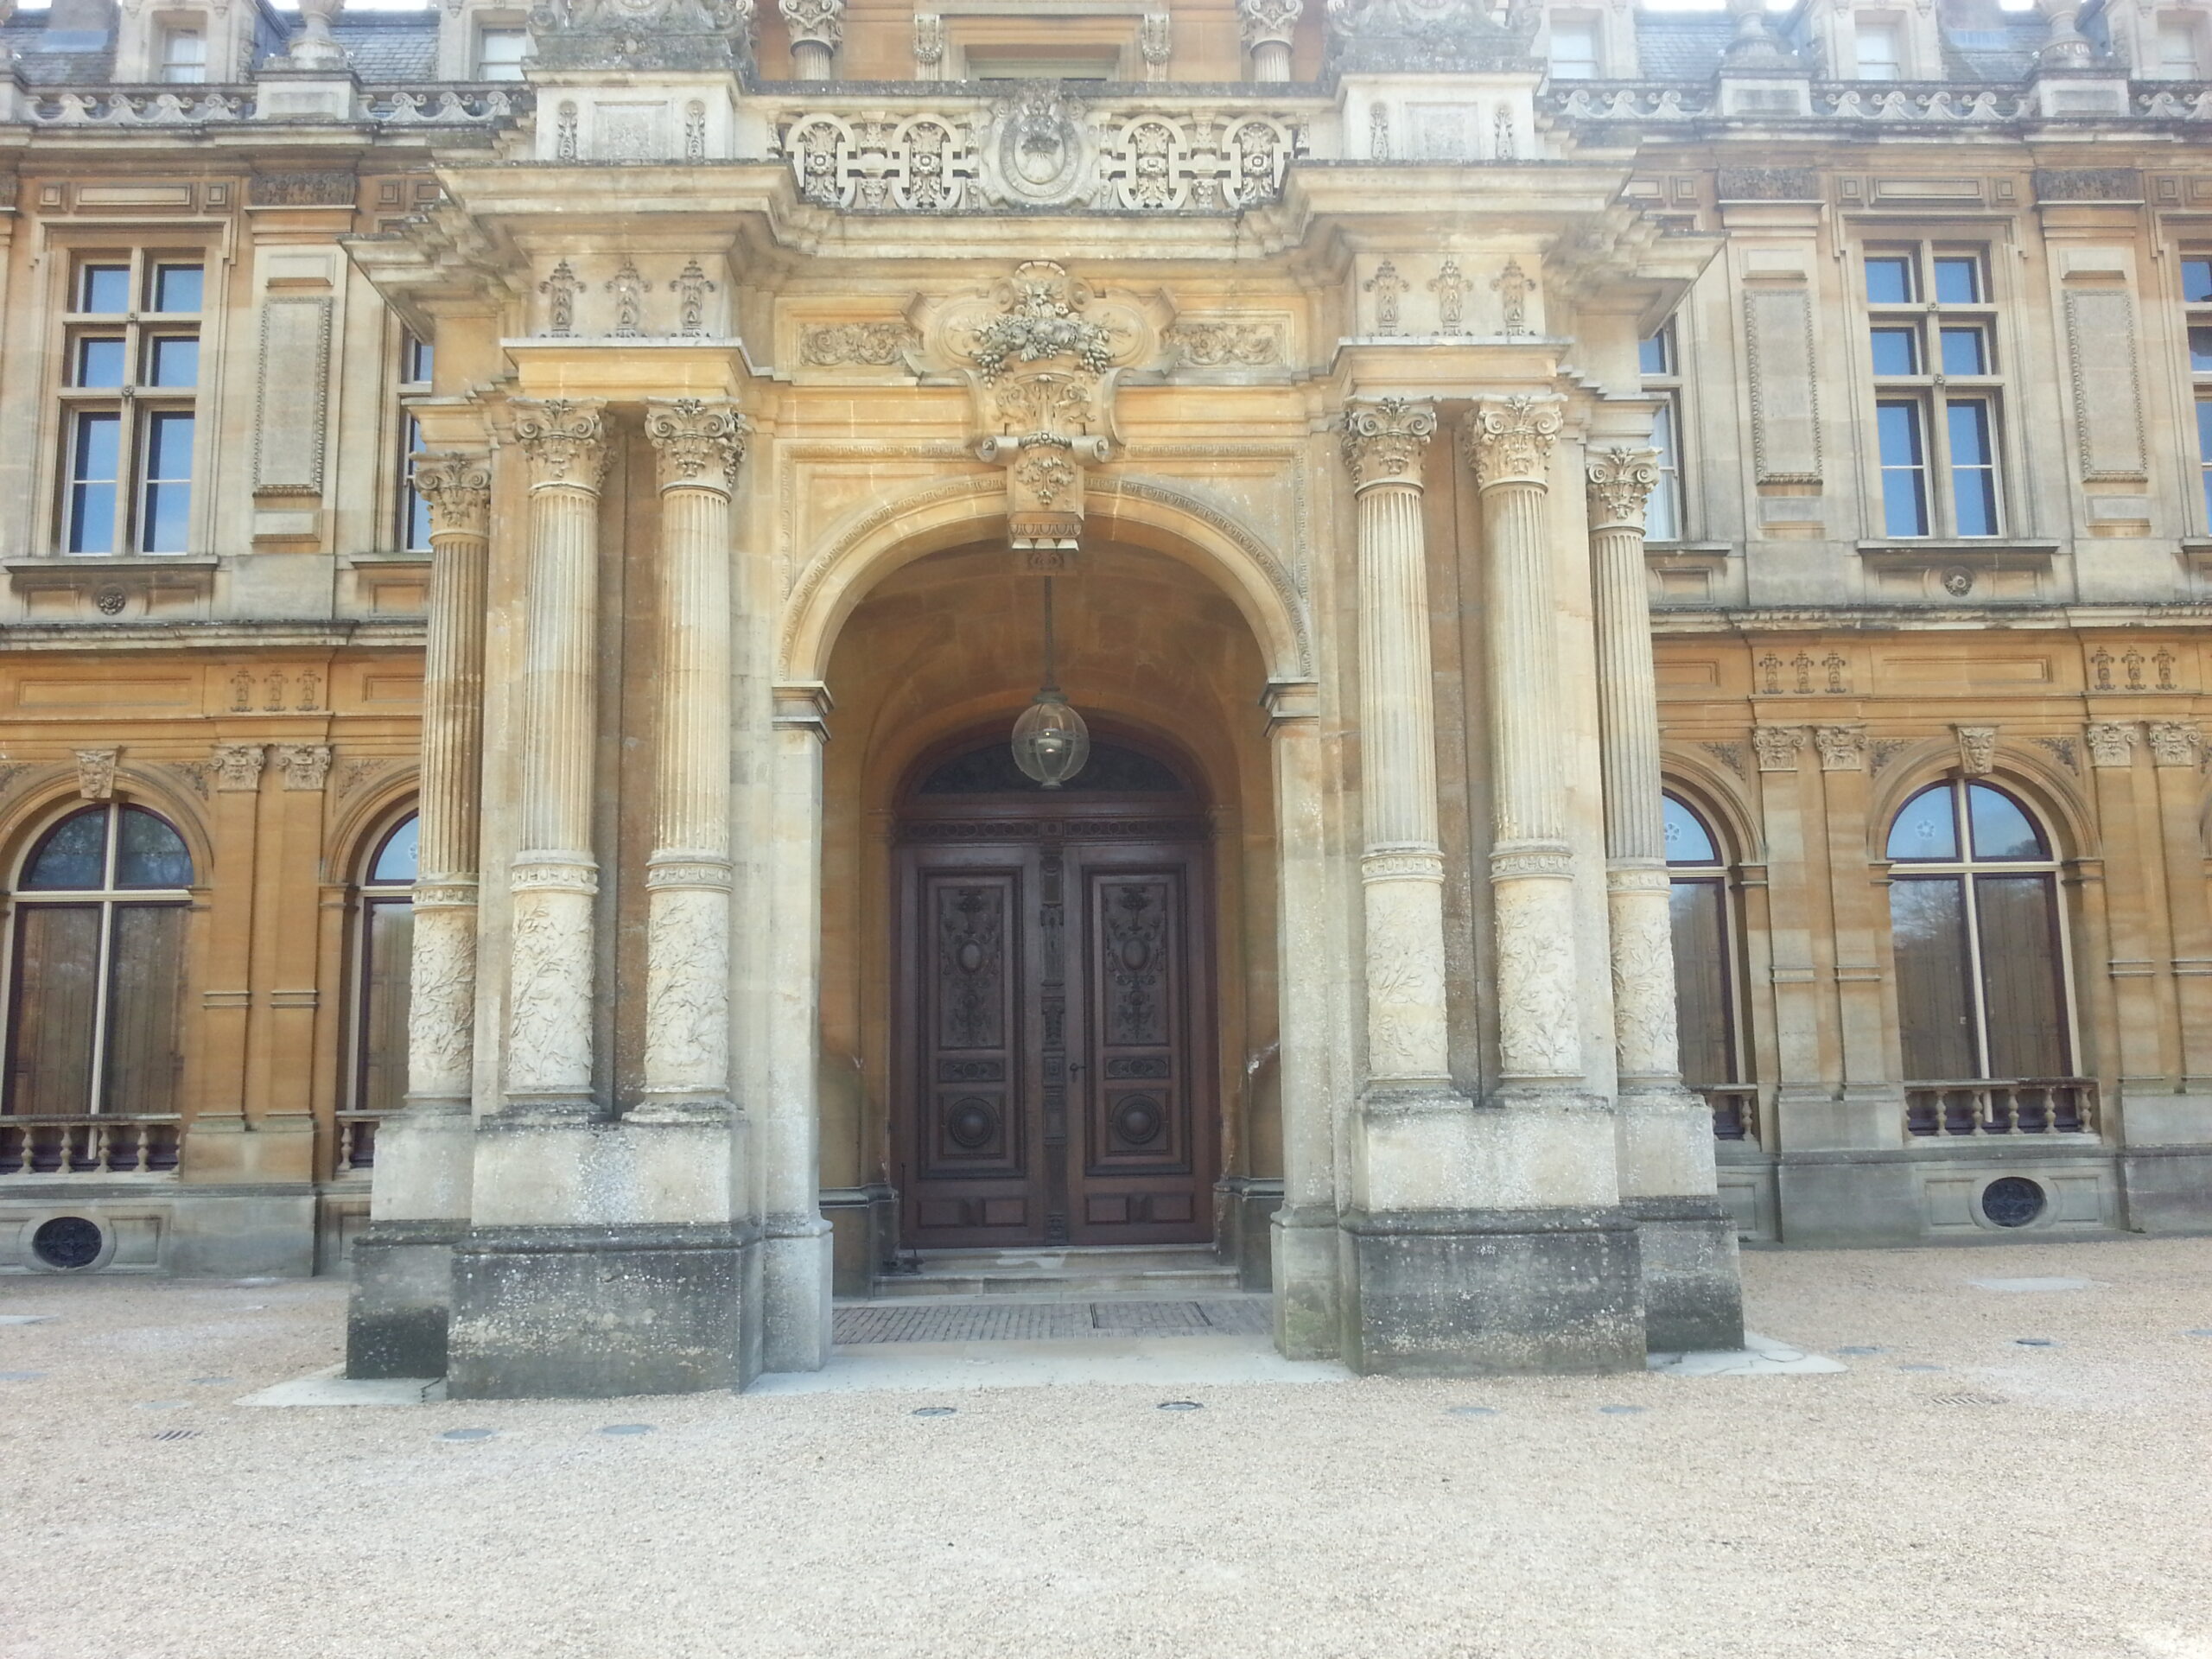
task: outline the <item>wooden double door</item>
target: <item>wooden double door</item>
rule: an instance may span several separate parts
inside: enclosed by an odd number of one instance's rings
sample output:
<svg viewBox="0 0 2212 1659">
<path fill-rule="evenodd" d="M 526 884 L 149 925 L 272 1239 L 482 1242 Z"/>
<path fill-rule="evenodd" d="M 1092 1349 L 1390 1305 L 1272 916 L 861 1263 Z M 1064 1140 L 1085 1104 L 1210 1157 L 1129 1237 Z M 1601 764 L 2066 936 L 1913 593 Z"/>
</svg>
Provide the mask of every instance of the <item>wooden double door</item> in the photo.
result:
<svg viewBox="0 0 2212 1659">
<path fill-rule="evenodd" d="M 1118 803 L 1090 798 L 1056 810 L 1035 799 L 1003 811 L 905 818 L 899 835 L 896 988 L 899 1088 L 892 1105 L 906 1248 L 1194 1243 L 1211 1238 L 1211 1190 L 1219 1129 L 1213 1064 L 1209 869 L 1202 820 L 1160 816 L 1157 799 Z"/>
</svg>

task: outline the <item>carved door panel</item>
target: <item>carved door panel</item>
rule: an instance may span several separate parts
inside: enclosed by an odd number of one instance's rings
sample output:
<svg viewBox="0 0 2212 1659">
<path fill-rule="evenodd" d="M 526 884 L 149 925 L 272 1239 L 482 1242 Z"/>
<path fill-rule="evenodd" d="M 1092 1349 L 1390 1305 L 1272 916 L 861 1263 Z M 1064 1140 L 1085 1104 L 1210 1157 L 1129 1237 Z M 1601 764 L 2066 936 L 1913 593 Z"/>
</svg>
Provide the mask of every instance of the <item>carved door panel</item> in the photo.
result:
<svg viewBox="0 0 2212 1659">
<path fill-rule="evenodd" d="M 925 851 L 907 885 L 905 949 L 906 992 L 912 1027 L 905 1173 L 906 1243 L 914 1247 L 1034 1243 L 1042 1238 L 1044 1208 L 1030 1058 L 1035 1052 L 1025 897 L 1034 887 L 1033 859 L 1013 849 L 995 857 L 988 849 L 963 859 L 957 849 L 932 849 Z"/>
<path fill-rule="evenodd" d="M 900 854 L 898 1093 L 892 1104 L 903 1246 L 912 1249 L 1199 1243 L 1211 1237 L 1211 1191 L 1217 1125 L 1210 1069 L 1211 983 L 1204 938 L 1205 848 L 1138 841 L 1128 832 L 1156 826 L 1127 820 L 1089 824 L 1073 818 L 1001 825 L 976 821 L 910 823 Z"/>
<path fill-rule="evenodd" d="M 1213 1092 L 1204 1063 L 1208 1004 L 1202 937 L 1191 904 L 1204 855 L 1197 850 L 1154 846 L 1079 853 L 1082 893 L 1080 959 L 1071 977 L 1081 995 L 1082 1020 L 1071 1084 L 1082 1129 L 1071 1147 L 1071 1242 L 1079 1244 L 1199 1243 L 1211 1236 L 1211 1113 L 1198 1109 Z"/>
</svg>

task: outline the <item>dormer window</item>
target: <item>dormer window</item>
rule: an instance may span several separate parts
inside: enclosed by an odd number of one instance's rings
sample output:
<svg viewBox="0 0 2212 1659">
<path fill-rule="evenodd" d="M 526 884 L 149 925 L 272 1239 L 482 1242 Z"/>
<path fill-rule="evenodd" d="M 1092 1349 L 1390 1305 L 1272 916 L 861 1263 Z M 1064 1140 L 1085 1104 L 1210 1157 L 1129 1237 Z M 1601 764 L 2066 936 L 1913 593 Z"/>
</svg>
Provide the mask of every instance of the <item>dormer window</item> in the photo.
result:
<svg viewBox="0 0 2212 1659">
<path fill-rule="evenodd" d="M 1595 79 L 1601 71 L 1597 22 L 1586 19 L 1555 19 L 1550 26 L 1549 67 L 1552 79 Z"/>
<path fill-rule="evenodd" d="M 1859 21 L 1855 28 L 1856 79 L 1872 81 L 1897 81 L 1904 79 L 1901 36 L 1898 25 L 1893 22 Z"/>
<path fill-rule="evenodd" d="M 197 28 L 169 27 L 161 30 L 159 80 L 169 84 L 203 84 L 207 77 L 207 43 L 205 35 Z"/>
<path fill-rule="evenodd" d="M 474 79 L 486 82 L 517 82 L 524 79 L 523 65 L 528 54 L 529 39 L 526 29 L 519 28 L 485 28 L 479 32 Z"/>
</svg>

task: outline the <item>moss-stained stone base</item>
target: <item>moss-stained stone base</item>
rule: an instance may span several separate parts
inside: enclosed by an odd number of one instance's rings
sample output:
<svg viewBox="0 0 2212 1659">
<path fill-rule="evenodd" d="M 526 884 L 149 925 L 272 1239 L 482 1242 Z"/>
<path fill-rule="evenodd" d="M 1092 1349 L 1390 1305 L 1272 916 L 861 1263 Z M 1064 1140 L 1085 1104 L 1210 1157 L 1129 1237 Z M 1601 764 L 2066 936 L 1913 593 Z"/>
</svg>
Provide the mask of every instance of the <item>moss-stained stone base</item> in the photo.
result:
<svg viewBox="0 0 2212 1659">
<path fill-rule="evenodd" d="M 465 1220 L 373 1224 L 354 1243 L 353 1285 L 347 1313 L 346 1376 L 359 1379 L 442 1376 L 447 1370 L 448 1317 L 452 1290 L 454 1243 L 468 1230 Z"/>
<path fill-rule="evenodd" d="M 1730 1351 L 1743 1346 L 1743 1317 L 1736 1221 L 1716 1199 L 1641 1198 L 1624 1200 L 1624 1207 L 1637 1224 L 1647 1347 L 1653 1351 Z"/>
<path fill-rule="evenodd" d="M 474 1230 L 454 1245 L 448 1380 L 454 1398 L 601 1397 L 743 1387 L 759 1370 L 759 1266 L 757 1241 L 729 1227 L 520 1227 Z"/>
<path fill-rule="evenodd" d="M 1632 1371 L 1644 1368 L 1645 1339 L 1637 1231 L 1632 1221 L 1616 1210 L 1435 1211 L 1380 1216 L 1347 1215 L 1340 1224 L 1345 1304 L 1345 1360 L 1361 1372 L 1427 1376 Z"/>
</svg>

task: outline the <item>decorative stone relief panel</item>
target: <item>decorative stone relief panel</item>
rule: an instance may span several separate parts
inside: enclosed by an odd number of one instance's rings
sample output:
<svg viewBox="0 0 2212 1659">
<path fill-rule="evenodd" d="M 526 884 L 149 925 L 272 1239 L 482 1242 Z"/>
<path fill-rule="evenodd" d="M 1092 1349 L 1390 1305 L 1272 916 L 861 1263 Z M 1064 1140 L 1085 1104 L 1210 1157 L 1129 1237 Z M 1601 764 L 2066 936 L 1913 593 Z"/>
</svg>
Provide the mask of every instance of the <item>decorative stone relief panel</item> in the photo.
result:
<svg viewBox="0 0 2212 1659">
<path fill-rule="evenodd" d="M 2139 481 L 2146 476 L 2146 442 L 2133 300 L 2126 289 L 2116 288 L 2069 289 L 2064 297 L 2069 372 L 2082 479 L 2086 482 L 2106 480 Z"/>
<path fill-rule="evenodd" d="M 1743 296 L 1755 475 L 1759 484 L 1819 484 L 1822 478 L 1812 301 L 1803 283 L 1750 285 Z"/>
<path fill-rule="evenodd" d="M 255 455 L 255 486 L 257 491 L 321 494 L 324 484 L 329 367 L 334 302 L 328 296 L 308 297 L 269 297 L 263 299 Z"/>
</svg>

